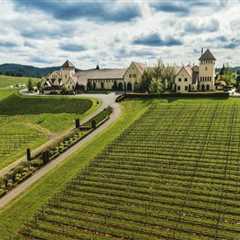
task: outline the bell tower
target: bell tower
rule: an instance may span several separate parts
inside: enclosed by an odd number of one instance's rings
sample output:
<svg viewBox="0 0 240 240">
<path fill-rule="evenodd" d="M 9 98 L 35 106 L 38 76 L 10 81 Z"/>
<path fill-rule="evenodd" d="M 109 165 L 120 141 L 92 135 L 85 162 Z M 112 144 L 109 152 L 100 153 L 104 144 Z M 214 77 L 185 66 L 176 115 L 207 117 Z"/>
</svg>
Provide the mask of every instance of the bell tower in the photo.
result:
<svg viewBox="0 0 240 240">
<path fill-rule="evenodd" d="M 75 67 L 68 59 L 62 66 L 62 70 L 63 70 L 67 72 L 70 72 L 68 73 L 72 76 L 75 72 Z"/>
<path fill-rule="evenodd" d="M 199 81 L 198 90 L 203 91 L 214 91 L 215 89 L 215 62 L 216 60 L 212 53 L 211 53 L 209 49 L 207 49 L 204 53 L 202 52 L 201 56 L 199 59 L 200 63 L 199 64 Z"/>
</svg>

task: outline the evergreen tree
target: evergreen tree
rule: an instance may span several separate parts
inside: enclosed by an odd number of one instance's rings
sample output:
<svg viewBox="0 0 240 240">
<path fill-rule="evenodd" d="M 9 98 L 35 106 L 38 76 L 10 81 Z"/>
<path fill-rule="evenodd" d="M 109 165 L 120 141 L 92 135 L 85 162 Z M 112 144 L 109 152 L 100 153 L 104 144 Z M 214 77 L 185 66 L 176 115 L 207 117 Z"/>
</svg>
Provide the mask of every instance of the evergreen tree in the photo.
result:
<svg viewBox="0 0 240 240">
<path fill-rule="evenodd" d="M 149 88 L 149 92 L 155 94 L 159 94 L 164 92 L 164 90 L 165 90 L 163 81 L 160 80 L 162 79 L 159 79 L 153 78 L 150 84 Z"/>
<path fill-rule="evenodd" d="M 27 87 L 29 92 L 32 92 L 33 90 L 33 84 L 31 79 L 29 79 L 28 82 Z"/>
<path fill-rule="evenodd" d="M 151 69 L 147 69 L 145 70 L 144 71 L 142 76 L 142 80 L 140 86 L 140 91 L 145 92 L 149 92 L 149 89 L 152 79 L 153 76 L 152 71 Z"/>
</svg>

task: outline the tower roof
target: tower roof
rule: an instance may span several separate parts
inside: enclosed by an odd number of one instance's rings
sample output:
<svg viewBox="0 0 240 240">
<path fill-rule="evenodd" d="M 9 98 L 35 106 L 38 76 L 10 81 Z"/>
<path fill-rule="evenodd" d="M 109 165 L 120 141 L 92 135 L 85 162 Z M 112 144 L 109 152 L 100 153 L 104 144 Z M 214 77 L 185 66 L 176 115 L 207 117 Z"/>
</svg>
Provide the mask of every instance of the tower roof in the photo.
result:
<svg viewBox="0 0 240 240">
<path fill-rule="evenodd" d="M 201 56 L 199 59 L 200 61 L 207 60 L 214 60 L 215 61 L 216 60 L 212 53 L 211 53 L 209 49 L 207 49 Z"/>
<path fill-rule="evenodd" d="M 75 66 L 68 60 L 61 66 L 64 68 L 75 68 Z"/>
</svg>

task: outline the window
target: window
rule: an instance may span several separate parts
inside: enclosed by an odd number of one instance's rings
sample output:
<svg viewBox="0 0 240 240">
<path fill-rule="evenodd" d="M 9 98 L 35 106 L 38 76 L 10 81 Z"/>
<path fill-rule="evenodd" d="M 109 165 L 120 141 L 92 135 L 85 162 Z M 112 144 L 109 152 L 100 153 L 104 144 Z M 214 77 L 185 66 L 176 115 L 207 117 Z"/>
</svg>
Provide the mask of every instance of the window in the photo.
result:
<svg viewBox="0 0 240 240">
<path fill-rule="evenodd" d="M 186 79 L 185 77 L 185 81 L 188 81 L 187 77 Z"/>
<path fill-rule="evenodd" d="M 205 71 L 207 71 L 207 65 L 205 68 Z"/>
<path fill-rule="evenodd" d="M 188 89 L 188 86 L 185 86 L 185 91 L 189 90 Z"/>
<path fill-rule="evenodd" d="M 181 87 L 179 86 L 177 88 L 179 92 L 181 89 Z"/>
<path fill-rule="evenodd" d="M 209 80 L 210 82 L 212 79 L 210 75 Z"/>
<path fill-rule="evenodd" d="M 133 75 L 129 74 L 129 78 L 133 77 L 131 76 Z"/>
<path fill-rule="evenodd" d="M 101 82 L 101 89 L 104 89 L 104 82 Z"/>
<path fill-rule="evenodd" d="M 135 78 L 136 78 L 136 74 L 132 74 L 132 77 Z"/>
<path fill-rule="evenodd" d="M 178 82 L 181 82 L 181 78 L 177 79 L 180 81 Z"/>
</svg>

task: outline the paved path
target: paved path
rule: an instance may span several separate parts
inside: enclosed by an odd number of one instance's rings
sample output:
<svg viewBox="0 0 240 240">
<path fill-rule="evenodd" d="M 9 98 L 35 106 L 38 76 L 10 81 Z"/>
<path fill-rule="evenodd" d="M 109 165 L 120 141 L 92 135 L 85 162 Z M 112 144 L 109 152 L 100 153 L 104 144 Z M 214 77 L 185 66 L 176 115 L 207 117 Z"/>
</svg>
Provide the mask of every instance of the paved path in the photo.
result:
<svg viewBox="0 0 240 240">
<path fill-rule="evenodd" d="M 121 115 L 121 111 L 119 103 L 115 103 L 116 94 L 114 99 L 113 96 L 109 96 L 104 100 L 107 105 L 105 105 L 105 106 L 109 106 L 109 105 L 113 107 L 113 112 L 110 117 L 110 119 L 90 134 L 85 138 L 68 150 L 39 170 L 32 176 L 7 193 L 6 195 L 1 198 L 0 199 L 0 209 L 4 207 L 14 199 L 26 190 L 48 172 L 56 167 L 56 165 L 57 165 L 62 162 L 74 152 L 79 149 L 79 147 L 88 142 L 93 138 L 99 133 L 101 132 L 114 122 Z M 104 103 L 102 107 L 104 108 L 104 107 Z M 97 94 L 97 97 L 101 98 L 99 97 Z M 95 94 L 94 97 L 96 97 L 96 96 Z"/>
<path fill-rule="evenodd" d="M 101 107 L 100 107 L 94 112 L 85 118 L 84 117 L 84 122 L 87 121 L 95 115 L 101 111 L 108 106 L 109 106 L 113 105 L 118 94 L 112 93 L 108 94 L 82 94 L 71 96 L 73 95 L 69 96 L 72 97 L 76 96 L 76 97 L 80 96 L 94 98 L 99 99 L 102 103 Z M 32 150 L 32 153 L 33 155 L 55 142 L 59 140 L 57 139 L 60 139 L 68 133 L 71 129 L 69 129 L 63 132 L 64 133 L 59 134 L 38 147 L 36 149 Z M 2 169 L 0 169 L 0 177 L 4 176 L 7 173 L 22 161 L 26 160 L 26 156 L 23 156 Z M 24 95 L 35 96 L 40 96 L 40 95 L 32 94 L 26 94 L 23 92 L 20 93 Z M 46 96 L 50 97 L 54 95 L 41 95 L 42 96 Z"/>
</svg>

